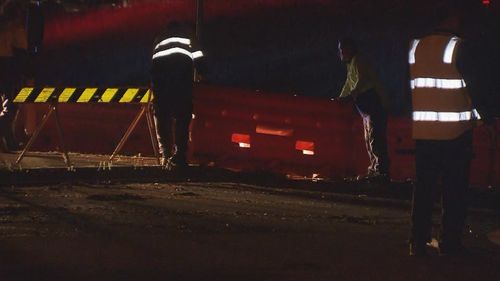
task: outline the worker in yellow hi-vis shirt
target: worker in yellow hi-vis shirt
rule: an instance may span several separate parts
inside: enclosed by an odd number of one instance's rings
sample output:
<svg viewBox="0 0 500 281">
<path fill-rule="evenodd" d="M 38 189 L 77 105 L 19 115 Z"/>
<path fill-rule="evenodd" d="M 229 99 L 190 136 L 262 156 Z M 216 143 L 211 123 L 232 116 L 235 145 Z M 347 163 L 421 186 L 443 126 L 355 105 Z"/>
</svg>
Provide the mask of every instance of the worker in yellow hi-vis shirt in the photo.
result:
<svg viewBox="0 0 500 281">
<path fill-rule="evenodd" d="M 27 38 L 25 29 L 23 23 L 23 5 L 21 1 L 8 1 L 2 6 L 2 10 L 0 16 L 0 93 L 1 97 L 0 118 L 0 147 L 4 146 L 4 149 L 9 151 L 18 149 L 19 145 L 14 136 L 13 129 L 13 121 L 16 115 L 17 109 L 12 102 L 15 92 L 15 88 L 19 86 L 21 75 L 27 56 Z"/>
<path fill-rule="evenodd" d="M 359 113 L 363 119 L 365 142 L 370 162 L 366 176 L 358 176 L 358 180 L 384 182 L 389 180 L 389 160 L 387 150 L 386 130 L 387 116 L 382 100 L 382 90 L 375 71 L 366 58 L 359 53 L 357 46 L 353 39 L 349 38 L 344 38 L 339 41 L 338 49 L 341 61 L 347 64 L 347 77 L 341 93 L 339 97 L 339 101 L 353 101 Z"/>
</svg>

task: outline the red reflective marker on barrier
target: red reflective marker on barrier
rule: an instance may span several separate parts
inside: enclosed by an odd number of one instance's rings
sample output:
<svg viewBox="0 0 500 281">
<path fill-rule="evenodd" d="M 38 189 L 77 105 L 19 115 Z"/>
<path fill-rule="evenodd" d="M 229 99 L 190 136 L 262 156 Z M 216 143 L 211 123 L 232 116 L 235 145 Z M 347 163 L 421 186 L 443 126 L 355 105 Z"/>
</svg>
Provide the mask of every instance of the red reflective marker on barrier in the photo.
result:
<svg viewBox="0 0 500 281">
<path fill-rule="evenodd" d="M 235 143 L 238 143 L 239 147 L 244 148 L 251 148 L 250 135 L 244 134 L 233 133 L 231 137 L 231 141 Z"/>
<path fill-rule="evenodd" d="M 295 146 L 296 150 L 301 150 L 304 155 L 313 155 L 315 154 L 314 149 L 314 142 L 304 141 L 299 141 L 301 140 L 297 141 Z"/>
</svg>

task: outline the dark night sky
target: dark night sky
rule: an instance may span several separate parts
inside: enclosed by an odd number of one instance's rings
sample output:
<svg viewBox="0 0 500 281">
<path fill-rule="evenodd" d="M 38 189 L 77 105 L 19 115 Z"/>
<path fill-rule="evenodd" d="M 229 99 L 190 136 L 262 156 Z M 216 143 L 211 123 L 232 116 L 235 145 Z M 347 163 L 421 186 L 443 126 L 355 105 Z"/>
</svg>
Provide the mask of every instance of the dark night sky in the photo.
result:
<svg viewBox="0 0 500 281">
<path fill-rule="evenodd" d="M 219 15 L 207 18 L 204 25 L 202 41 L 208 60 L 208 71 L 205 76 L 210 83 L 220 85 L 229 85 L 266 91 L 274 91 L 311 96 L 328 97 L 338 95 L 345 78 L 345 66 L 340 63 L 336 53 L 336 41 L 342 36 L 348 35 L 356 39 L 362 52 L 366 53 L 377 69 L 391 103 L 391 110 L 396 113 L 404 112 L 409 106 L 409 98 L 407 86 L 407 47 L 410 39 L 428 31 L 431 25 L 429 5 L 435 1 L 398 1 L 389 0 L 383 1 L 350 1 L 348 5 L 326 6 L 320 2 L 308 5 L 293 5 L 285 7 L 268 7 L 264 5 L 235 15 Z M 45 66 L 38 75 L 40 84 L 68 86 L 147 86 L 149 82 L 148 72 L 153 34 L 132 34 L 109 34 L 105 37 L 59 47 L 42 53 L 41 61 Z M 475 18 L 467 23 L 471 30 L 483 29 L 483 24 Z M 211 5 L 209 0 L 204 5 Z"/>
</svg>

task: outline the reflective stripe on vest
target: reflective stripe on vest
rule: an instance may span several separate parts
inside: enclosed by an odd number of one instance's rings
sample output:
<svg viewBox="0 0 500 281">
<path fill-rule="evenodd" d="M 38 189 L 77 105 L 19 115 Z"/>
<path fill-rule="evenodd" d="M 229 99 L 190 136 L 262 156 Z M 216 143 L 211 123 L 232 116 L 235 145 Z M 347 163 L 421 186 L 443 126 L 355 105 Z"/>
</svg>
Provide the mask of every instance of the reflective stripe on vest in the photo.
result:
<svg viewBox="0 0 500 281">
<path fill-rule="evenodd" d="M 419 88 L 428 88 L 449 89 L 456 89 L 465 88 L 466 86 L 465 81 L 462 79 L 447 79 L 427 78 L 417 78 L 410 80 L 410 85 L 412 89 Z"/>
<path fill-rule="evenodd" d="M 415 62 L 415 52 L 418 45 L 420 41 L 419 39 L 415 39 L 412 41 L 412 45 L 410 49 L 409 56 L 409 62 L 410 64 L 414 64 Z"/>
<path fill-rule="evenodd" d="M 481 119 L 479 113 L 474 109 L 470 111 L 458 112 L 444 112 L 422 111 L 413 111 L 413 121 L 420 121 L 443 122 L 457 122 L 464 121 L 477 120 Z"/>
<path fill-rule="evenodd" d="M 449 64 L 453 63 L 452 62 L 454 51 L 459 39 L 458 37 L 452 37 L 448 42 L 447 47 L 446 45 L 445 51 L 443 57 L 443 62 Z"/>
</svg>

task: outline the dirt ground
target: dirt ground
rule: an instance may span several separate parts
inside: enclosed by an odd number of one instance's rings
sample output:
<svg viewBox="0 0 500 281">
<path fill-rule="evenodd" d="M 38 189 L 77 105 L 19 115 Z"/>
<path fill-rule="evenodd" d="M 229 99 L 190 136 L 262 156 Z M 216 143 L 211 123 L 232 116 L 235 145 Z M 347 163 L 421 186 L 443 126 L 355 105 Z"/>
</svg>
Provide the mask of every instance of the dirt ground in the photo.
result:
<svg viewBox="0 0 500 281">
<path fill-rule="evenodd" d="M 499 213 L 471 213 L 468 218 L 464 244 L 472 251 L 469 255 L 454 257 L 439 257 L 435 251 L 430 251 L 430 257 L 416 258 L 408 256 L 407 243 L 409 210 L 401 207 L 378 207 L 369 204 L 341 203 L 320 192 L 296 191 L 286 188 L 266 187 L 234 183 L 181 182 L 167 183 L 60 184 L 47 186 L 5 187 L 0 189 L 0 280 L 93 280 L 274 280 L 500 280 L 500 247 L 489 240 L 487 235 L 500 228 Z"/>
</svg>

